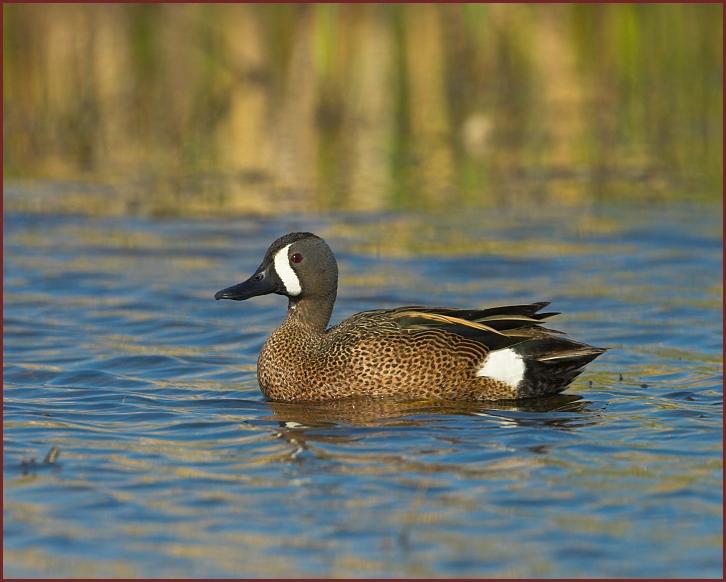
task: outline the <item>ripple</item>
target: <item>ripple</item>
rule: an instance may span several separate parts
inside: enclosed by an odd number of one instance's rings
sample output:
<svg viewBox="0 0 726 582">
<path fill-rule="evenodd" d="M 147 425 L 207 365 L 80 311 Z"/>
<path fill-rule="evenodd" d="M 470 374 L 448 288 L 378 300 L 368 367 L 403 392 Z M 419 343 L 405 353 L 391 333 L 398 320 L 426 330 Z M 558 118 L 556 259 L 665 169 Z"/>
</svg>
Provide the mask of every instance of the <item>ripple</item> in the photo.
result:
<svg viewBox="0 0 726 582">
<path fill-rule="evenodd" d="M 494 577 L 671 576 L 720 576 L 722 565 L 722 382 L 721 245 L 718 215 L 699 208 L 650 209 L 646 215 L 615 207 L 596 207 L 591 212 L 616 226 L 598 233 L 582 226 L 595 218 L 563 209 L 528 218 L 493 209 L 443 217 L 387 215 L 208 220 L 101 219 L 11 215 L 6 217 L 4 375 L 5 557 L 13 574 L 59 571 L 121 576 L 360 575 L 388 577 L 490 576 Z M 412 304 L 463 306 L 550 299 L 560 315 L 557 327 L 587 341 L 612 347 L 561 396 L 516 403 L 398 402 L 363 399 L 325 403 L 272 403 L 261 398 L 254 367 L 261 343 L 284 316 L 284 300 L 276 296 L 232 305 L 213 301 L 212 293 L 254 269 L 270 240 L 291 229 L 315 230 L 335 243 L 343 277 L 334 319 L 368 308 Z M 56 465 L 42 463 L 53 446 L 60 451 Z"/>
</svg>

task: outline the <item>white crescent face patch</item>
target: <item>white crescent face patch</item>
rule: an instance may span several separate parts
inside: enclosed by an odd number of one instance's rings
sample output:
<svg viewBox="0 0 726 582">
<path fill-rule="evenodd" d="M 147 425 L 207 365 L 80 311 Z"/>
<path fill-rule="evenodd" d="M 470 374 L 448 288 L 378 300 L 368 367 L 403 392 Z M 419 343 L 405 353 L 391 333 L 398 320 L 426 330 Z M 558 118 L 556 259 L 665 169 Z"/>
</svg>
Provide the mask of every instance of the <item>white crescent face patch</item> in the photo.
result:
<svg viewBox="0 0 726 582">
<path fill-rule="evenodd" d="M 274 268 L 282 282 L 288 295 L 292 296 L 296 296 L 300 294 L 302 290 L 298 277 L 290 265 L 288 257 L 288 250 L 292 243 L 281 249 L 275 254 L 274 261 Z"/>
</svg>

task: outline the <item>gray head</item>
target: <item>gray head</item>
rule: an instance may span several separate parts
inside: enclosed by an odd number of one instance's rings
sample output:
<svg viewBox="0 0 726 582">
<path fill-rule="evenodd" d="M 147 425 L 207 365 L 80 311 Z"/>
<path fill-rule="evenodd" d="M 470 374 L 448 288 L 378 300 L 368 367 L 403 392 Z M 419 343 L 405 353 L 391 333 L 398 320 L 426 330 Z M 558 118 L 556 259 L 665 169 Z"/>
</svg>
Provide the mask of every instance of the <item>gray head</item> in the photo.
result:
<svg viewBox="0 0 726 582">
<path fill-rule="evenodd" d="M 327 301 L 335 300 L 337 289 L 338 272 L 336 260 L 330 248 L 323 239 L 309 232 L 298 232 L 288 234 L 276 240 L 268 249 L 261 264 L 249 279 L 237 285 L 218 291 L 215 295 L 215 299 L 243 300 L 256 296 L 273 293 L 288 296 L 293 303 L 303 299 L 323 299 Z"/>
</svg>

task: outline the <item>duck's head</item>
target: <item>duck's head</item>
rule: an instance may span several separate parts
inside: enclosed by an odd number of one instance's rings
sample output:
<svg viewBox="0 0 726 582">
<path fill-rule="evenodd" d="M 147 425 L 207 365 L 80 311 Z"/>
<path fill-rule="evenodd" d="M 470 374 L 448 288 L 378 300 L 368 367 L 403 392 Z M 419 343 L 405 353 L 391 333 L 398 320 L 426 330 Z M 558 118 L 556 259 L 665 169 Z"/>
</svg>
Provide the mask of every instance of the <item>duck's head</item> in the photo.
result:
<svg viewBox="0 0 726 582">
<path fill-rule="evenodd" d="M 334 299 L 336 294 L 338 274 L 336 259 L 326 242 L 321 238 L 309 232 L 297 232 L 288 234 L 276 240 L 268 249 L 261 264 L 250 278 L 241 283 L 218 291 L 215 295 L 215 299 L 229 299 L 239 301 L 262 295 L 273 293 L 287 296 L 293 301 L 307 298 Z"/>
</svg>

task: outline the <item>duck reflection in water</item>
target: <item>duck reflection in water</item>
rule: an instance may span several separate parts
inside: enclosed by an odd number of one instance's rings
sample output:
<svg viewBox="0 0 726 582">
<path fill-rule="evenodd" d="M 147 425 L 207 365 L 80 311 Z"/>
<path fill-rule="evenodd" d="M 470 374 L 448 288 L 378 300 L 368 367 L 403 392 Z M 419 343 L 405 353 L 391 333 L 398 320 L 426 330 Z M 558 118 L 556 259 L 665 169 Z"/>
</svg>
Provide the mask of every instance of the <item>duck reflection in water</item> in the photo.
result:
<svg viewBox="0 0 726 582">
<path fill-rule="evenodd" d="M 569 430 L 598 423 L 600 411 L 596 405 L 578 395 L 563 395 L 516 401 L 479 402 L 463 401 L 399 401 L 384 399 L 359 398 L 303 403 L 268 402 L 271 411 L 280 426 L 279 436 L 304 447 L 305 440 L 324 442 L 343 442 L 357 440 L 358 436 L 348 431 L 331 430 L 343 425 L 359 428 L 420 427 L 444 421 L 448 417 L 480 417 L 499 426 L 538 426 Z"/>
</svg>

